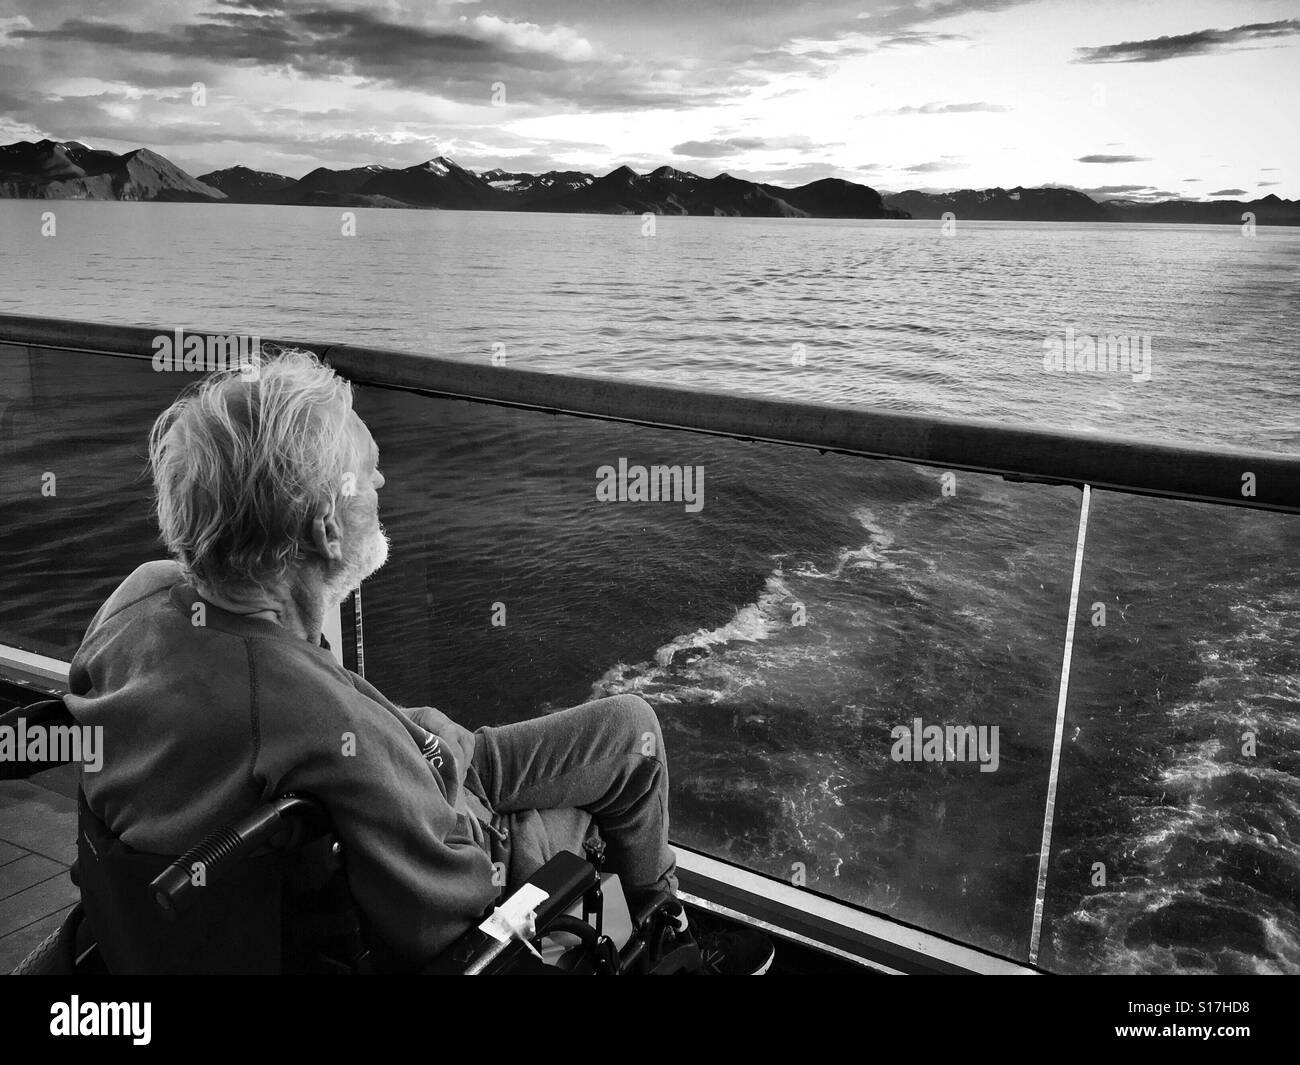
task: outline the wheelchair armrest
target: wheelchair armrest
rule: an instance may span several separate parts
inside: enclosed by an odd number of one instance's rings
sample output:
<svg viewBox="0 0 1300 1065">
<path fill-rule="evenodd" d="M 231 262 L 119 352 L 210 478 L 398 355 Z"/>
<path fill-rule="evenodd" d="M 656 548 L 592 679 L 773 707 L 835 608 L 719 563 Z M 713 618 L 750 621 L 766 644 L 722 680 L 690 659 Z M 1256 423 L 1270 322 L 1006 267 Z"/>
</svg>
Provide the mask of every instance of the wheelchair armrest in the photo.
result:
<svg viewBox="0 0 1300 1065">
<path fill-rule="evenodd" d="M 214 832 L 176 859 L 151 882 L 149 890 L 154 901 L 170 919 L 189 907 L 200 894 L 198 887 L 218 878 L 223 871 L 263 848 L 278 850 L 292 849 L 307 840 L 330 830 L 330 821 L 324 806 L 310 797 L 287 794 L 261 806 L 245 817 Z M 196 870 L 202 870 L 202 878 L 195 876 Z"/>
<path fill-rule="evenodd" d="M 540 936 L 559 917 L 563 915 L 598 882 L 596 867 L 574 853 L 562 850 L 530 877 L 527 882 L 547 893 L 548 897 L 536 909 L 536 929 Z M 517 940 L 502 943 L 482 931 L 477 922 L 423 970 L 425 974 L 436 975 L 462 974 L 467 975 L 488 975 L 497 974 L 518 960 L 525 951 L 523 944 Z"/>
<path fill-rule="evenodd" d="M 69 712 L 61 699 L 51 699 L 19 707 L 0 715 L 0 728 L 12 729 L 15 736 L 34 729 L 45 730 L 48 737 L 50 729 L 76 727 L 77 723 Z M 20 780 L 29 778 L 37 773 L 69 763 L 69 759 L 47 757 L 39 760 L 0 759 L 0 780 Z"/>
</svg>

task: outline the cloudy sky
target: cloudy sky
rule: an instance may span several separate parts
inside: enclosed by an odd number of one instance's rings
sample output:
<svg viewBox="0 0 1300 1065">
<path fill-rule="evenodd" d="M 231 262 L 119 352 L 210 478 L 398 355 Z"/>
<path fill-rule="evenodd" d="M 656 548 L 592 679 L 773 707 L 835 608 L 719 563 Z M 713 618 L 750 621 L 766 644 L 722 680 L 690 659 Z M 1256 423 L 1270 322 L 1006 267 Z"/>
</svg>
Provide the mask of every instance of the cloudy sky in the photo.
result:
<svg viewBox="0 0 1300 1065">
<path fill-rule="evenodd" d="M 317 166 L 411 165 L 442 153 L 473 169 L 579 169 L 601 174 L 624 162 L 644 171 L 665 163 L 709 176 L 722 172 L 789 185 L 834 175 L 888 190 L 1063 184 L 1111 197 L 1300 196 L 1300 139 L 1295 133 L 1300 64 L 1300 0 L 553 0 L 0 0 L 0 139 L 73 139 L 118 151 L 148 145 L 194 174 L 239 163 L 296 177 Z"/>
</svg>

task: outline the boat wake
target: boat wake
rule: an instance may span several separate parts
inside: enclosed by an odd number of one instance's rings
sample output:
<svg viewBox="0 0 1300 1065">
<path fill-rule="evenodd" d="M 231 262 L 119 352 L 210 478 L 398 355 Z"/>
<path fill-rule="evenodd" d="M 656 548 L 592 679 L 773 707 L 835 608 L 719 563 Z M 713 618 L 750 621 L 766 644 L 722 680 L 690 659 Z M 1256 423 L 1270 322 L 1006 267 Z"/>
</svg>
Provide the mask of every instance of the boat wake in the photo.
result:
<svg viewBox="0 0 1300 1065">
<path fill-rule="evenodd" d="M 840 597 L 821 589 L 818 582 L 840 582 L 856 571 L 894 568 L 895 536 L 879 524 L 873 511 L 861 507 L 853 515 L 869 535 L 864 545 L 840 550 L 833 565 L 823 571 L 811 560 L 789 561 L 789 555 L 770 555 L 773 566 L 754 601 L 740 606 L 726 622 L 713 628 L 703 627 L 676 637 L 656 650 L 651 659 L 635 664 L 617 663 L 592 686 L 591 698 L 628 693 L 638 694 L 654 703 L 712 705 L 735 699 L 745 692 L 752 699 L 759 691 L 787 689 L 788 671 L 795 661 L 814 662 L 819 655 L 833 660 L 841 650 L 839 637 L 851 636 L 861 623 Z M 809 700 L 825 701 L 827 691 L 814 685 L 805 690 Z M 827 637 L 810 649 L 807 636 L 812 630 Z"/>
<path fill-rule="evenodd" d="M 1056 926 L 1056 938 L 1070 956 L 1070 943 L 1087 943 L 1088 967 L 1101 971 L 1129 973 L 1181 972 L 1300 973 L 1300 758 L 1295 754 L 1300 721 L 1300 674 L 1293 659 L 1287 673 L 1279 660 L 1300 642 L 1300 596 L 1274 593 L 1265 600 L 1239 603 L 1233 610 L 1237 631 L 1229 640 L 1201 640 L 1194 645 L 1202 674 L 1191 697 L 1172 708 L 1164 729 L 1175 738 L 1162 765 L 1154 766 L 1141 796 L 1134 795 L 1131 828 L 1088 844 L 1098 854 L 1116 855 L 1120 875 L 1102 890 L 1086 896 Z"/>
</svg>

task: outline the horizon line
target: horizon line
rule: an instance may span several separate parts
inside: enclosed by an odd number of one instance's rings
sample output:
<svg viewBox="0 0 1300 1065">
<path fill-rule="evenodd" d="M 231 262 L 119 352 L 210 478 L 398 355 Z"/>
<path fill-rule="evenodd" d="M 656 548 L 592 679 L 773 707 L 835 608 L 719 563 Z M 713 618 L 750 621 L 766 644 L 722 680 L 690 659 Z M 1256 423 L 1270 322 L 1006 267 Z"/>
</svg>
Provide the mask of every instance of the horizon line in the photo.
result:
<svg viewBox="0 0 1300 1065">
<path fill-rule="evenodd" d="M 1162 203 L 1182 203 L 1205 204 L 1220 202 L 1236 202 L 1245 203 L 1272 197 L 1284 202 L 1293 202 L 1272 192 L 1254 196 L 1249 200 L 1223 197 L 1213 198 L 1215 194 L 1205 194 L 1198 198 L 1176 196 L 1147 199 L 1137 191 L 1127 195 L 1118 193 L 1105 199 L 1099 199 L 1086 189 L 1066 184 L 959 186 L 941 188 L 905 187 L 894 190 L 882 190 L 873 184 L 829 176 L 814 178 L 799 185 L 783 186 L 773 181 L 760 181 L 748 178 L 736 178 L 750 183 L 794 190 L 825 180 L 839 181 L 870 189 L 880 195 L 900 195 L 911 192 L 927 195 L 950 195 L 962 192 L 1006 191 L 1052 189 L 1079 193 L 1098 204 L 1115 201 L 1137 202 L 1147 205 Z M 554 168 L 540 171 L 509 171 L 499 166 L 478 170 L 462 165 L 448 155 L 437 155 L 405 167 L 376 163 L 363 163 L 337 168 L 318 165 L 297 178 L 274 171 L 261 170 L 238 163 L 205 171 L 210 174 L 239 169 L 298 182 L 319 170 L 335 173 L 372 167 L 393 171 L 411 170 L 441 160 L 477 177 L 493 171 L 540 176 L 549 173 L 572 173 L 600 179 L 625 168 L 640 178 L 667 168 L 706 181 L 726 176 L 736 177 L 726 170 L 710 178 L 668 163 L 643 172 L 626 163 L 616 165 L 602 175 L 583 170 Z M 203 176 L 183 169 L 156 150 L 145 145 L 122 152 L 99 148 L 76 138 L 58 140 L 47 136 L 35 141 L 17 140 L 1 146 L 48 143 L 57 145 L 76 144 L 94 151 L 106 151 L 118 156 L 125 156 L 138 151 L 148 151 L 162 158 L 195 180 L 201 181 Z M 1250 195 L 1243 190 L 1238 196 Z"/>
</svg>

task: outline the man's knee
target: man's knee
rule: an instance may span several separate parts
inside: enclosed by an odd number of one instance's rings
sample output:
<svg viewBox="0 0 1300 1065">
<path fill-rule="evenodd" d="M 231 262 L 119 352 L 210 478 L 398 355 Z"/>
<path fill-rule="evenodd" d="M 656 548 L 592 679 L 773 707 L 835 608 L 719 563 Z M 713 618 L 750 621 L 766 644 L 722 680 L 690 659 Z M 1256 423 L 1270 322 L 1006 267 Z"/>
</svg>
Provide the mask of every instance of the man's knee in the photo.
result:
<svg viewBox="0 0 1300 1065">
<path fill-rule="evenodd" d="M 624 694 L 596 701 L 601 708 L 602 719 L 628 743 L 633 753 L 663 761 L 664 757 L 662 733 L 656 713 L 646 700 L 636 695 Z"/>
</svg>

